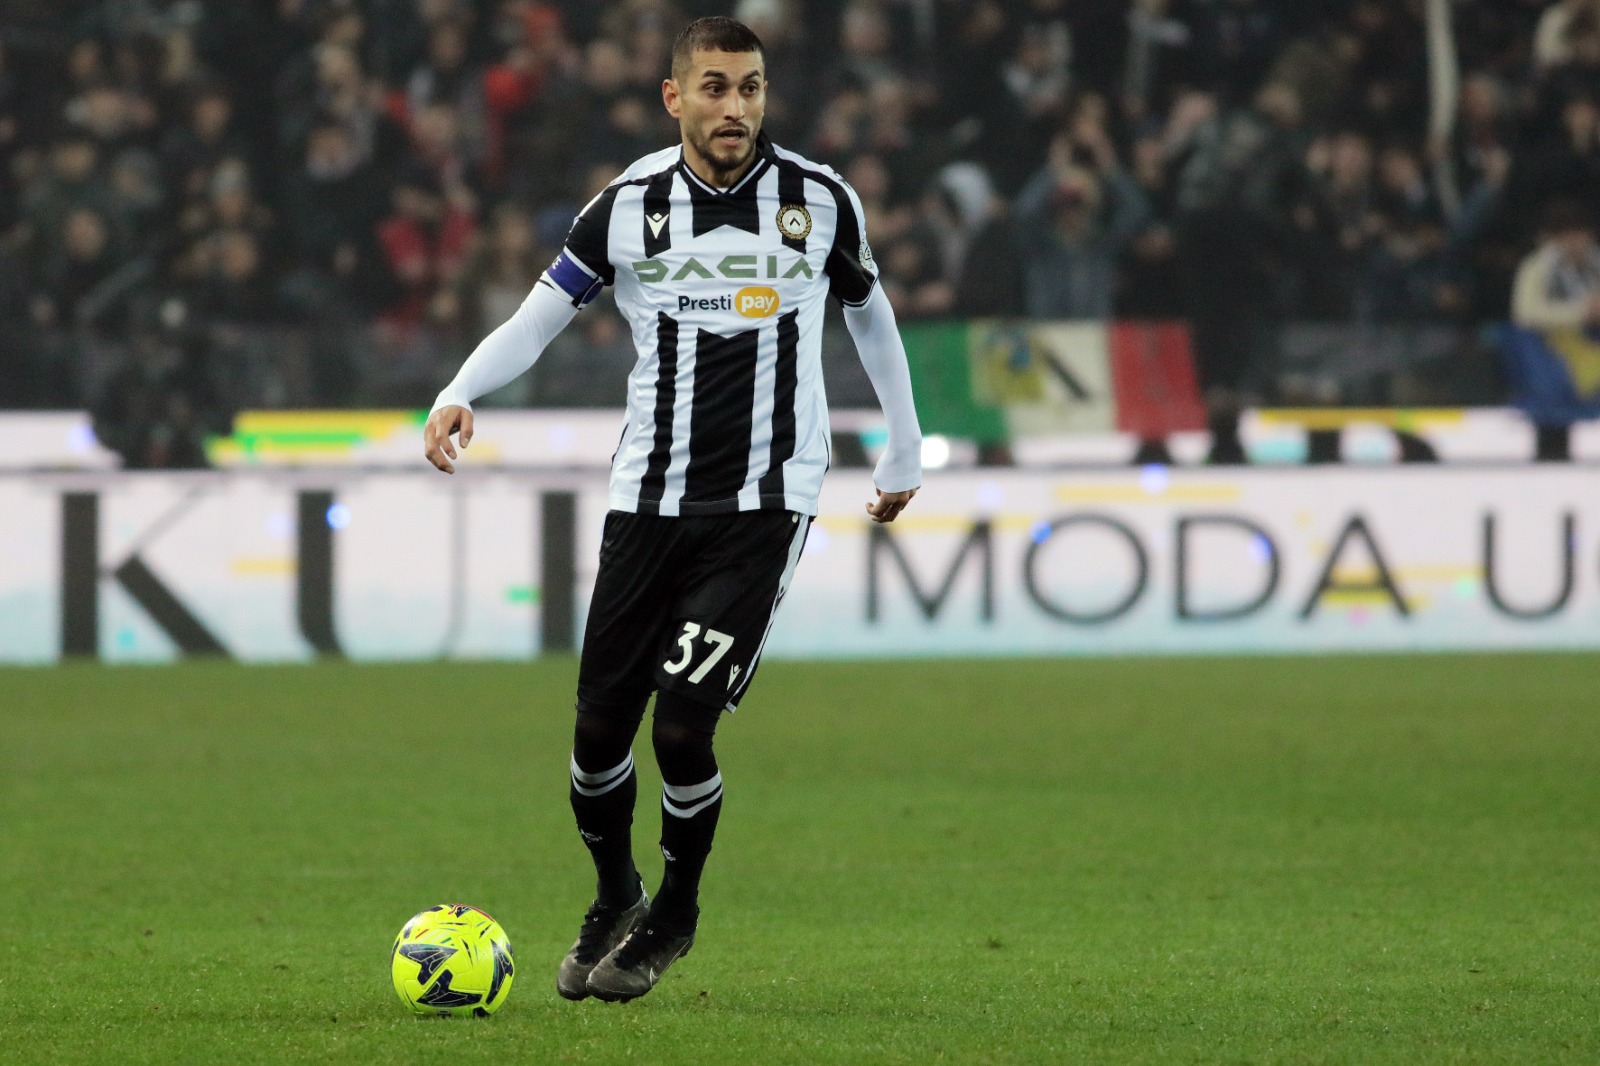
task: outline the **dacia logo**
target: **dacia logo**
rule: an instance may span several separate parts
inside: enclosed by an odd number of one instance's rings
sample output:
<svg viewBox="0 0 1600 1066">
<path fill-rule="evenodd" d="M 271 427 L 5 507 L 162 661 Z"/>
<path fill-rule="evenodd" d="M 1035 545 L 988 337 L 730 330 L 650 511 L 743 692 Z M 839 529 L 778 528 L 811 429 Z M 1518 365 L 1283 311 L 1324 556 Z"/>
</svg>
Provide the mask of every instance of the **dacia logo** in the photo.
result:
<svg viewBox="0 0 1600 1066">
<path fill-rule="evenodd" d="M 804 257 L 796 257 L 793 264 L 784 269 L 779 255 L 770 254 L 763 257 L 755 255 L 728 255 L 715 263 L 715 272 L 696 257 L 688 257 L 674 273 L 667 263 L 655 259 L 633 262 L 632 268 L 642 284 L 655 284 L 668 281 L 677 282 L 694 278 L 713 280 L 719 277 L 731 280 L 814 278 L 814 273 Z"/>
</svg>

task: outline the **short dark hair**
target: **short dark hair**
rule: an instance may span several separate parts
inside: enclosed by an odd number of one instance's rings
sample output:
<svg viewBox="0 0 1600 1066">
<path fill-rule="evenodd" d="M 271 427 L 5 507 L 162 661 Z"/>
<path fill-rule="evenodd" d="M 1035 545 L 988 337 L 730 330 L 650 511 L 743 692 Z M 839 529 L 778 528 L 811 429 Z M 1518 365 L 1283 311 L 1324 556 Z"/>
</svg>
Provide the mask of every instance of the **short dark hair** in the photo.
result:
<svg viewBox="0 0 1600 1066">
<path fill-rule="evenodd" d="M 672 77 L 679 78 L 689 69 L 694 52 L 703 50 L 734 53 L 755 52 L 764 56 L 764 47 L 755 33 L 743 23 L 727 16 L 709 16 L 692 21 L 678 36 L 673 47 L 671 57 Z"/>
</svg>

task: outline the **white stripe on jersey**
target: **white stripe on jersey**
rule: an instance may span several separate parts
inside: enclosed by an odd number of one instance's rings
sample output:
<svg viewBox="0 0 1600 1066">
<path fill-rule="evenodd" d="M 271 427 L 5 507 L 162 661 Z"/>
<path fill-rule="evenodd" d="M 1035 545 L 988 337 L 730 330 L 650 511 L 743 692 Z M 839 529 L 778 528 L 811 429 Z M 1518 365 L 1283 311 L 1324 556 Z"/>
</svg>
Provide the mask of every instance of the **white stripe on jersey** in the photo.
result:
<svg viewBox="0 0 1600 1066">
<path fill-rule="evenodd" d="M 680 328 L 677 340 L 677 371 L 675 377 L 675 403 L 673 411 L 672 434 L 669 464 L 666 470 L 664 500 L 682 499 L 685 487 L 692 427 L 696 349 L 694 332 Z M 667 513 L 664 505 L 662 513 Z"/>
<path fill-rule="evenodd" d="M 754 398 L 752 406 L 753 428 L 745 483 L 739 494 L 739 511 L 760 509 L 760 497 L 759 480 L 769 471 L 772 439 L 771 422 L 774 408 L 777 373 L 778 347 L 776 331 L 768 330 L 759 335 L 758 342 Z"/>
</svg>

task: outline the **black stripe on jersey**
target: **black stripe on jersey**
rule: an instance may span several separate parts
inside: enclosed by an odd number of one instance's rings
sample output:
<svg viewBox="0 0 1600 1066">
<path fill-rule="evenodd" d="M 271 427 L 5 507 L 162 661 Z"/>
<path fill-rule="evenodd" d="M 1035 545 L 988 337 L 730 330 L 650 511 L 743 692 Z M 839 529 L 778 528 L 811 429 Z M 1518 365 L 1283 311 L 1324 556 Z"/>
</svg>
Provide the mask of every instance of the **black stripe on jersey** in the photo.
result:
<svg viewBox="0 0 1600 1066">
<path fill-rule="evenodd" d="M 785 493 L 783 466 L 794 455 L 796 432 L 795 401 L 797 389 L 797 359 L 799 335 L 796 311 L 791 311 L 779 317 L 777 328 L 777 355 L 775 373 L 773 417 L 768 470 L 758 481 L 758 492 L 763 497 L 782 497 Z"/>
<path fill-rule="evenodd" d="M 805 173 L 801 167 L 780 159 L 778 164 L 779 170 L 778 191 L 780 210 L 791 206 L 806 207 L 805 189 Z M 794 238 L 779 229 L 784 246 L 804 254 L 806 250 L 806 237 Z"/>
<path fill-rule="evenodd" d="M 759 174 L 749 173 L 734 190 L 720 193 L 711 190 L 689 173 L 685 165 L 685 183 L 689 189 L 693 222 L 692 231 L 695 238 L 724 225 L 759 236 L 761 231 L 759 203 L 757 195 Z"/>
<path fill-rule="evenodd" d="M 649 185 L 663 175 L 659 174 L 614 183 L 606 188 L 576 217 L 565 241 L 565 247 L 607 286 L 614 284 L 615 270 L 609 260 L 609 228 L 616 197 L 623 188 L 636 185 Z M 661 172 L 670 180 L 672 169 Z"/>
<path fill-rule="evenodd" d="M 607 285 L 614 284 L 615 272 L 609 261 L 609 224 L 616 196 L 625 183 L 607 186 L 575 219 L 566 239 L 565 246 L 580 262 Z"/>
<path fill-rule="evenodd" d="M 658 313 L 658 369 L 654 418 L 655 433 L 645 472 L 642 476 L 639 495 L 639 514 L 659 515 L 661 502 L 665 493 L 665 475 L 670 463 L 676 390 L 678 339 L 678 322 L 664 313 Z"/>
<path fill-rule="evenodd" d="M 646 259 L 655 257 L 671 247 L 670 195 L 675 171 L 675 167 L 654 176 L 649 183 L 643 198 L 642 226 Z M 653 228 L 652 219 L 661 219 L 659 230 Z"/>
<path fill-rule="evenodd" d="M 699 329 L 697 334 L 688 463 L 685 471 L 684 503 L 705 503 L 736 498 L 748 475 L 759 330 L 750 330 L 728 338 Z"/>
<path fill-rule="evenodd" d="M 830 278 L 830 293 L 848 306 L 861 306 L 867 301 L 877 280 L 877 272 L 862 261 L 867 247 L 863 231 L 864 220 L 859 220 L 852 202 L 844 187 L 830 176 L 819 171 L 807 170 L 805 175 L 831 191 L 836 207 L 836 227 L 834 241 L 824 264 L 824 270 Z"/>
</svg>

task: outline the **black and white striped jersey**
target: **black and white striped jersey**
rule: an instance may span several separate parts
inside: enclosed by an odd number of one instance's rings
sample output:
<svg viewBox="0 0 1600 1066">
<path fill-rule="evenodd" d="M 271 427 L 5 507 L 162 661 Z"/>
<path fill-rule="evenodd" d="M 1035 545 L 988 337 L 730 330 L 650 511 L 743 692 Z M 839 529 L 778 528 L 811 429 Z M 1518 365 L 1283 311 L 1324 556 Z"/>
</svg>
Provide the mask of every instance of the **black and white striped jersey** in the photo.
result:
<svg viewBox="0 0 1600 1066">
<path fill-rule="evenodd" d="M 637 160 L 579 214 L 561 254 L 544 277 L 580 308 L 605 285 L 616 285 L 616 303 L 629 324 L 638 356 L 628 382 L 627 421 L 611 468 L 610 505 L 616 510 L 672 516 L 783 508 L 813 515 L 829 455 L 829 432 L 821 363 L 822 320 L 829 293 L 851 308 L 867 303 L 877 280 L 859 199 L 836 172 L 776 146 L 760 135 L 757 162 L 737 185 L 725 191 L 706 186 L 684 161 L 681 145 Z"/>
</svg>

